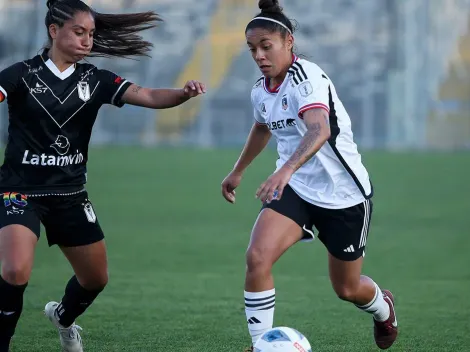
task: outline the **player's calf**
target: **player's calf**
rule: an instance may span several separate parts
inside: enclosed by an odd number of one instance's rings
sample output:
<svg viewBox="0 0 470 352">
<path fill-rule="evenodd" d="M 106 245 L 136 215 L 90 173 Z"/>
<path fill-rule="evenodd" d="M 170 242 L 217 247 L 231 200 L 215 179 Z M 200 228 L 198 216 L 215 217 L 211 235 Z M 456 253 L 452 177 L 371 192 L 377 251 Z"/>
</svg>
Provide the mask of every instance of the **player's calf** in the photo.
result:
<svg viewBox="0 0 470 352">
<path fill-rule="evenodd" d="M 382 293 L 381 289 L 373 280 L 366 276 L 360 274 L 362 267 L 362 259 L 357 259 L 352 261 L 340 260 L 330 254 L 329 258 L 330 270 L 330 277 L 333 287 L 339 298 L 354 304 L 360 309 L 372 315 L 374 322 L 374 334 L 377 345 L 381 348 L 387 348 L 391 346 L 397 337 L 397 328 L 393 303 L 393 297 L 389 294 Z"/>
<path fill-rule="evenodd" d="M 272 328 L 273 324 L 275 305 L 275 289 L 259 292 L 244 292 L 245 300 L 245 309 L 248 328 L 253 344 L 255 343 L 262 334 Z"/>
<path fill-rule="evenodd" d="M 377 284 L 370 279 L 368 277 L 367 280 L 361 280 L 363 283 L 363 285 L 367 285 L 373 287 L 373 295 L 371 299 L 369 297 L 368 303 L 363 304 L 364 298 L 360 297 L 361 299 L 354 302 L 358 308 L 368 313 L 372 314 L 375 321 L 382 322 L 386 321 L 390 316 L 390 307 L 388 303 L 384 298 L 382 292 Z"/>
<path fill-rule="evenodd" d="M 0 352 L 8 352 L 11 338 L 12 338 L 15 332 L 17 324 L 22 312 L 23 306 L 23 297 L 27 284 L 19 285 L 13 285 L 5 281 L 0 275 Z"/>
<path fill-rule="evenodd" d="M 253 345 L 262 334 L 273 327 L 274 312 L 275 306 L 275 290 L 273 287 L 273 280 L 271 271 L 272 267 L 272 262 L 267 254 L 256 246 L 251 245 L 248 249 L 246 257 L 247 263 L 244 298 L 245 300 L 245 309 L 248 328 Z"/>
<path fill-rule="evenodd" d="M 23 297 L 32 269 L 34 253 L 34 249 L 37 242 L 37 236 L 25 226 L 16 224 L 12 224 L 3 227 L 0 231 L 0 258 L 1 264 L 0 287 L 0 352 L 8 352 L 11 339 L 15 332 L 18 321 L 22 313 L 23 305 Z M 4 219 L 0 219 L 0 223 L 4 222 Z"/>
<path fill-rule="evenodd" d="M 82 340 L 79 331 L 82 328 L 75 324 L 75 320 L 84 313 L 86 309 L 90 306 L 103 289 L 105 284 L 96 286 L 100 288 L 93 290 L 88 290 L 81 286 L 76 276 L 73 276 L 69 281 L 66 287 L 64 295 L 60 303 L 54 302 L 49 302 L 45 308 L 45 314 L 58 330 L 61 344 L 63 351 L 70 352 L 83 352 Z"/>
<path fill-rule="evenodd" d="M 104 286 L 94 290 L 88 290 L 81 286 L 76 276 L 73 276 L 69 281 L 66 287 L 64 295 L 56 310 L 58 319 L 61 325 L 65 327 L 71 326 L 78 317 L 84 313 L 86 309 L 90 306 L 104 288 Z"/>
</svg>

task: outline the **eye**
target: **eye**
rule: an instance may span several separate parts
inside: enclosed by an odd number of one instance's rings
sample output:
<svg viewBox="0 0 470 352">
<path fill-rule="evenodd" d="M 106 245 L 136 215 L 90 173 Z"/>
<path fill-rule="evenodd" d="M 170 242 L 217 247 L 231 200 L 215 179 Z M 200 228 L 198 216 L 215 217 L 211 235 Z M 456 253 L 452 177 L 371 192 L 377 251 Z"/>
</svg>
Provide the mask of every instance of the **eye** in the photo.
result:
<svg viewBox="0 0 470 352">
<path fill-rule="evenodd" d="M 262 49 L 266 50 L 270 50 L 271 49 L 271 45 L 267 45 L 262 47 L 264 48 Z"/>
<path fill-rule="evenodd" d="M 76 32 L 74 33 L 78 36 L 83 36 L 84 33 L 82 32 Z"/>
</svg>

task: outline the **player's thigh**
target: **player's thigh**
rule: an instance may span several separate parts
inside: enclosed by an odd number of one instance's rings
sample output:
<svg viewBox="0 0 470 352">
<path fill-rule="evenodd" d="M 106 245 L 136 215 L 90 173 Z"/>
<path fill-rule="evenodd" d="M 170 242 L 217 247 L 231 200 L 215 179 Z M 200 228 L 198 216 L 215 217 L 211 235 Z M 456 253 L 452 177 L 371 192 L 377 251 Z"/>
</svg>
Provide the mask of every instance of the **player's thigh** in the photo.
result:
<svg viewBox="0 0 470 352">
<path fill-rule="evenodd" d="M 21 285 L 26 283 L 30 277 L 33 265 L 35 248 L 40 234 L 40 222 L 36 207 L 32 203 L 27 197 L 15 192 L 3 192 L 3 206 L 0 206 L 0 251 L 1 273 L 3 279 L 12 284 Z"/>
<path fill-rule="evenodd" d="M 287 185 L 280 200 L 274 200 L 268 204 L 264 204 L 253 228 L 247 254 L 247 258 L 248 266 L 261 264 L 270 265 L 274 264 L 287 249 L 310 234 L 303 229 L 307 227 L 311 228 L 308 211 L 308 208 L 303 200 Z"/>
<path fill-rule="evenodd" d="M 317 208 L 317 218 L 315 221 L 315 226 L 319 232 L 318 236 L 332 256 L 342 261 L 348 261 L 352 262 L 364 256 L 369 230 L 372 212 L 372 202 L 366 199 L 363 203 L 344 209 L 331 209 Z"/>
<path fill-rule="evenodd" d="M 44 202 L 47 206 L 47 214 L 41 218 L 45 228 L 48 242 L 50 246 L 55 245 L 62 247 L 75 247 L 89 245 L 100 241 L 105 238 L 93 206 L 88 197 L 87 192 L 81 192 L 73 195 L 63 196 L 50 196 Z"/>
<path fill-rule="evenodd" d="M 82 192 L 75 195 L 49 199 L 48 204 L 49 205 L 48 214 L 42 220 L 45 227 L 49 246 L 58 245 L 61 249 L 71 264 L 80 283 L 86 288 L 90 286 L 102 286 L 106 284 L 108 277 L 107 258 L 103 232 L 92 204 L 88 197 L 87 192 Z"/>
</svg>

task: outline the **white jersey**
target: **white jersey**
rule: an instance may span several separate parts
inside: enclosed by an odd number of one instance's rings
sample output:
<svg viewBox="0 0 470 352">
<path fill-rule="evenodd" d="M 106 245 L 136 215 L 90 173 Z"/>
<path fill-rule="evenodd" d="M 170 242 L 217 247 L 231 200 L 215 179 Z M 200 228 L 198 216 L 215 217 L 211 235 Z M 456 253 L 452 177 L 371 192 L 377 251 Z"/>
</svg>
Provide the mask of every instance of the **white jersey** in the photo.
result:
<svg viewBox="0 0 470 352">
<path fill-rule="evenodd" d="M 273 90 L 269 90 L 269 80 L 263 77 L 259 79 L 253 87 L 251 98 L 254 109 L 254 118 L 258 123 L 267 125 L 277 141 L 277 147 L 279 158 L 276 163 L 276 171 L 284 165 L 298 147 L 307 129 L 301 117 L 305 111 L 315 108 L 322 108 L 328 112 L 331 131 L 331 137 L 312 158 L 299 168 L 293 175 L 289 184 L 298 195 L 307 202 L 324 208 L 337 209 L 350 207 L 360 203 L 372 196 L 372 188 L 367 171 L 361 161 L 361 156 L 353 139 L 350 117 L 337 95 L 334 85 L 324 71 L 312 62 L 294 57 L 293 63 L 285 79 L 280 86 Z"/>
</svg>

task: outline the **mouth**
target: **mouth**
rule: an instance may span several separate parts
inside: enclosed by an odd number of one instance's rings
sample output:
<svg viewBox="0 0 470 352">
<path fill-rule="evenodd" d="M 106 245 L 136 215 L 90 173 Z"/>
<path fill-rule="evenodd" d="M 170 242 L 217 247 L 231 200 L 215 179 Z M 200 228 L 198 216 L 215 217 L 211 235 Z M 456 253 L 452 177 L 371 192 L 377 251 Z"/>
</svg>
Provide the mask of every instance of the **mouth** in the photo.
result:
<svg viewBox="0 0 470 352">
<path fill-rule="evenodd" d="M 83 57 L 87 56 L 88 54 L 89 56 L 90 51 L 88 50 L 81 50 L 76 52 L 76 56 Z"/>
<path fill-rule="evenodd" d="M 270 70 L 271 66 L 267 65 L 263 65 L 259 66 L 259 67 L 262 72 L 266 72 Z"/>
</svg>

